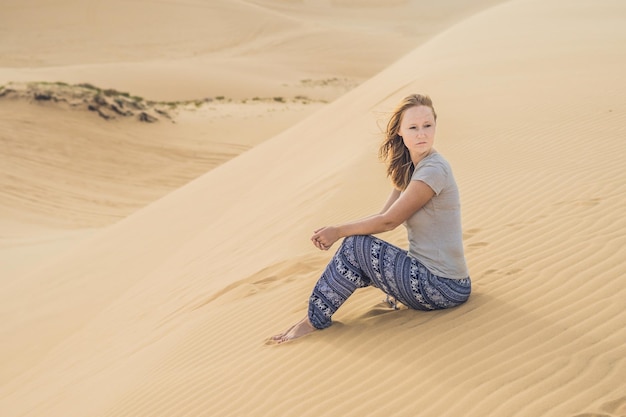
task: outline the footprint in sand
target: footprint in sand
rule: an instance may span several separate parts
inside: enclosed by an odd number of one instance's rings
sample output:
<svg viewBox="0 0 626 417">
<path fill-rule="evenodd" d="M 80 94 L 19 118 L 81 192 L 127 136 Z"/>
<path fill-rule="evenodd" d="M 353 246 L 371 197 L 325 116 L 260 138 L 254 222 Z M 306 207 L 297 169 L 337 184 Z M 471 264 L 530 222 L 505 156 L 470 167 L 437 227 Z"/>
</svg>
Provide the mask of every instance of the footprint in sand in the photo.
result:
<svg viewBox="0 0 626 417">
<path fill-rule="evenodd" d="M 468 239 L 472 237 L 481 231 L 481 229 L 479 228 L 471 228 L 473 229 L 469 229 L 463 232 L 463 239 Z"/>
<path fill-rule="evenodd" d="M 489 243 L 487 242 L 475 242 L 477 243 L 472 243 L 468 245 L 468 247 L 473 249 L 474 248 L 479 248 L 484 247 L 489 245 Z"/>
<path fill-rule="evenodd" d="M 523 271 L 523 270 L 519 268 L 515 268 L 515 269 L 502 270 L 498 269 L 489 269 L 484 272 L 483 275 L 503 275 L 508 276 L 517 274 Z"/>
</svg>

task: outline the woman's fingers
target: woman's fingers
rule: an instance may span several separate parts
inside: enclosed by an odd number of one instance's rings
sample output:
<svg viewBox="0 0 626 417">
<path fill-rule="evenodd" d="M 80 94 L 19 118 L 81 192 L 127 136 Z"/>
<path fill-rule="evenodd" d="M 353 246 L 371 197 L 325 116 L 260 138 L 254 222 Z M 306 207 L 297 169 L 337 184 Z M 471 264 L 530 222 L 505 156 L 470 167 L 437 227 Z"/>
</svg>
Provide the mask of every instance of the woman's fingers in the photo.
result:
<svg viewBox="0 0 626 417">
<path fill-rule="evenodd" d="M 324 230 L 329 228 L 327 227 L 323 227 L 314 231 L 314 233 L 311 239 L 315 246 L 321 250 L 327 250 L 331 247 L 335 240 L 329 241 L 329 236 L 324 236 Z"/>
<path fill-rule="evenodd" d="M 320 241 L 319 241 L 315 236 L 311 238 L 312 243 L 319 249 L 322 249 L 322 245 Z"/>
<path fill-rule="evenodd" d="M 311 240 L 316 247 L 321 250 L 329 250 L 327 249 L 331 246 L 329 245 L 325 245 L 320 239 L 316 239 L 312 238 Z"/>
</svg>

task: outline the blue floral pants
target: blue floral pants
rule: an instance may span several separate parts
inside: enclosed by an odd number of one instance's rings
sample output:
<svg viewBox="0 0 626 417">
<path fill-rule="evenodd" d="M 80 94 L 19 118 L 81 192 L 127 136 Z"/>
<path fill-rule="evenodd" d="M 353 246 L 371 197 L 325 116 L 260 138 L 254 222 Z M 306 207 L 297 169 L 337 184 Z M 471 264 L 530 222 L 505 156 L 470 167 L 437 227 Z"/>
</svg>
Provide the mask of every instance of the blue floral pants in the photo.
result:
<svg viewBox="0 0 626 417">
<path fill-rule="evenodd" d="M 327 266 L 314 288 L 309 300 L 308 318 L 314 327 L 322 329 L 331 325 L 331 317 L 356 289 L 373 285 L 408 307 L 419 310 L 434 310 L 455 307 L 468 300 L 471 290 L 471 281 L 469 277 L 464 279 L 449 279 L 436 276 L 418 261 L 403 250 L 371 235 L 358 235 L 345 238 L 340 247 Z"/>
</svg>

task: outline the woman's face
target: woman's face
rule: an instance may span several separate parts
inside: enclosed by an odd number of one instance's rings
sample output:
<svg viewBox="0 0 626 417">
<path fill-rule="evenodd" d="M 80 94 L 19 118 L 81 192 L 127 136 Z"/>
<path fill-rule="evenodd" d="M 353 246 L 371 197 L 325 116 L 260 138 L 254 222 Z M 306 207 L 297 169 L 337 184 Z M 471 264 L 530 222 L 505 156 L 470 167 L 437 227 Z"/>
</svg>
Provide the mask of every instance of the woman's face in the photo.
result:
<svg viewBox="0 0 626 417">
<path fill-rule="evenodd" d="M 434 142 L 436 124 L 433 112 L 429 106 L 415 106 L 404 111 L 399 128 L 398 135 L 402 137 L 404 145 L 408 149 L 413 161 L 419 160 L 428 154 L 432 149 Z"/>
</svg>

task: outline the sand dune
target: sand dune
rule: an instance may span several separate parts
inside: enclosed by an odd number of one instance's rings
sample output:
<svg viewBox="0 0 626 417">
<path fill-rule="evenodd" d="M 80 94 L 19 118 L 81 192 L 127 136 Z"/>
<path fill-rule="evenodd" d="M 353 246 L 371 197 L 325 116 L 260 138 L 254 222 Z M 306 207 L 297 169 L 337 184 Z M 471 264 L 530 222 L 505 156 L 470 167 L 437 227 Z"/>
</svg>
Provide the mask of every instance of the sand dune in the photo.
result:
<svg viewBox="0 0 626 417">
<path fill-rule="evenodd" d="M 337 94 L 302 83 L 302 80 L 346 79 L 348 85 L 364 81 L 429 37 L 475 11 L 501 2 L 501 0 L 442 0 L 435 5 L 414 1 L 387 2 L 375 1 L 344 1 L 214 0 L 207 2 L 198 0 L 134 1 L 113 0 L 105 2 L 18 0 L 6 0 L 0 20 L 0 84 L 12 81 L 64 81 L 70 83 L 90 82 L 105 88 L 111 87 L 156 100 L 186 100 L 220 95 L 236 98 L 307 95 L 313 98 L 334 99 Z"/>
<path fill-rule="evenodd" d="M 0 408 L 9 415 L 48 416 L 376 415 L 419 416 L 626 416 L 625 282 L 624 155 L 625 89 L 623 82 L 626 5 L 620 1 L 517 0 L 480 12 L 439 34 L 390 67 L 306 119 L 92 237 L 87 243 L 42 270 L 4 287 L 0 295 L 2 382 Z M 308 243 L 308 233 L 318 226 L 368 214 L 381 206 L 390 188 L 375 157 L 378 124 L 399 98 L 412 91 L 431 93 L 440 114 L 437 147 L 452 162 L 462 195 L 467 256 L 475 286 L 471 301 L 456 310 L 430 313 L 387 309 L 375 289 L 363 289 L 338 312 L 336 326 L 280 348 L 264 346 L 264 338 L 301 317 L 313 282 L 331 254 L 316 252 Z M 401 229 L 386 236 L 399 244 L 405 242 Z"/>
</svg>

